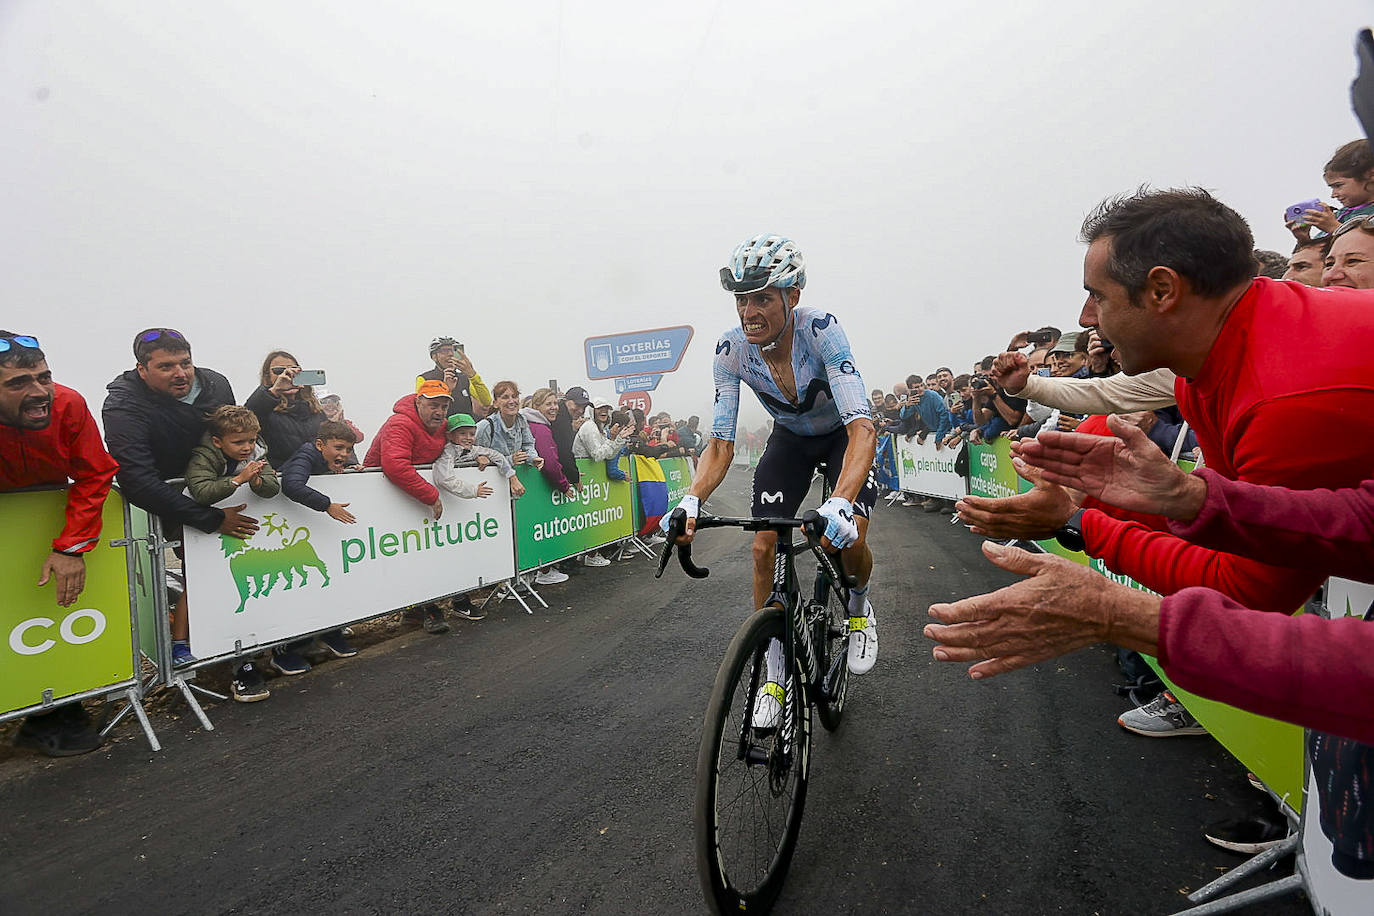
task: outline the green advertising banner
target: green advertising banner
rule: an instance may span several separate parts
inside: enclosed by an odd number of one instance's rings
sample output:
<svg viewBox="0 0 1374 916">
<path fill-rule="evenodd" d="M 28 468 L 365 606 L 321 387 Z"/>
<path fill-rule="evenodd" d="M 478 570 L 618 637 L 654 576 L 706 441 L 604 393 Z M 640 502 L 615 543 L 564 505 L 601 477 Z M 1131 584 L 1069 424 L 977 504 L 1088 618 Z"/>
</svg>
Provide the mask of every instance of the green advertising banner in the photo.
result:
<svg viewBox="0 0 1374 916">
<path fill-rule="evenodd" d="M 969 446 L 970 494 L 984 497 L 997 498 L 1015 495 L 1022 490 L 1023 481 L 1015 472 L 1010 459 L 1010 440 L 998 437 L 990 444 L 975 444 Z"/>
<path fill-rule="evenodd" d="M 658 459 L 663 471 L 668 490 L 668 504 L 669 509 L 673 508 L 689 489 L 693 478 L 693 469 L 691 459 L 683 457 Z"/>
<path fill-rule="evenodd" d="M 581 482 L 575 497 L 568 497 L 553 490 L 539 471 L 527 466 L 518 467 L 517 474 L 527 491 L 514 502 L 516 538 L 516 567 L 520 573 L 573 556 L 633 535 L 634 517 L 633 487 L 629 481 L 610 481 L 606 474 L 605 462 L 578 459 Z M 618 466 L 628 474 L 628 463 L 623 457 Z"/>
<path fill-rule="evenodd" d="M 56 605 L 54 584 L 36 587 L 43 563 L 51 550 L 51 538 L 62 530 L 65 518 L 66 492 L 64 490 L 0 494 L 4 517 L 24 522 L 5 526 L 0 533 L 0 550 L 7 558 L 4 602 L 0 603 L 0 630 L 6 637 L 0 648 L 0 713 L 41 704 L 45 690 L 56 700 L 133 678 L 133 643 L 125 549 L 108 547 L 108 542 L 123 535 L 123 505 L 114 490 L 104 504 L 101 542 L 86 554 L 86 587 L 70 609 Z"/>
<path fill-rule="evenodd" d="M 1281 796 L 1287 794 L 1289 803 L 1295 811 L 1301 808 L 1303 768 L 1302 729 L 1294 725 L 1247 712 L 1228 705 L 1200 697 L 1178 688 L 1168 679 L 1154 658 L 1143 656 L 1193 716 L 1234 756 Z M 1030 484 L 1018 476 L 1010 460 L 1010 441 L 999 438 L 990 445 L 972 446 L 970 466 L 972 493 L 994 497 L 1008 496 L 1030 489 Z M 1129 577 L 1112 572 L 1099 560 L 1080 552 L 1067 550 L 1054 539 L 1034 542 L 1045 551 L 1090 567 L 1114 582 L 1145 591 L 1149 591 Z M 1190 472 L 1195 463 L 1183 459 L 1178 465 Z"/>
</svg>

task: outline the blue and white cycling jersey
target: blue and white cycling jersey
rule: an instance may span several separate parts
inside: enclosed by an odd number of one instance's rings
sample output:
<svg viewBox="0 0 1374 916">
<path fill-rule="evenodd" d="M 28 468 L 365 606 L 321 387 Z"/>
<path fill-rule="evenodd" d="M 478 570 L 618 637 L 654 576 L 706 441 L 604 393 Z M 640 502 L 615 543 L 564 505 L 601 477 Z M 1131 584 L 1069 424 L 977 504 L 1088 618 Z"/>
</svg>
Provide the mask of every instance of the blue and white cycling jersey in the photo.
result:
<svg viewBox="0 0 1374 916">
<path fill-rule="evenodd" d="M 792 366 L 799 403 L 792 404 L 778 387 L 764 361 L 760 347 L 748 343 L 740 326 L 726 331 L 717 343 L 714 367 L 715 400 L 710 436 L 729 441 L 735 440 L 741 381 L 748 385 L 777 424 L 792 433 L 804 436 L 825 435 L 856 419 L 871 417 L 866 388 L 852 357 L 849 343 L 835 316 L 819 309 L 800 305 L 792 308 L 793 328 Z"/>
</svg>

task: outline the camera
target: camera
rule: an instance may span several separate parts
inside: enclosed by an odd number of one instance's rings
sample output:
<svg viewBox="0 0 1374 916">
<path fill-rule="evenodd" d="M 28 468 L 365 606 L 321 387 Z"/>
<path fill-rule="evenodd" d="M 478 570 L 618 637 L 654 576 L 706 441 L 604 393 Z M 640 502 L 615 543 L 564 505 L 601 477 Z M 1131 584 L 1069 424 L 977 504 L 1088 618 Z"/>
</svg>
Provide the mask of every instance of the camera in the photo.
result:
<svg viewBox="0 0 1374 916">
<path fill-rule="evenodd" d="M 1320 211 L 1322 207 L 1320 199 L 1311 199 L 1296 203 L 1288 207 L 1285 212 L 1285 217 L 1288 222 L 1296 222 L 1303 225 L 1307 225 L 1305 221 L 1305 211 L 1312 210 Z"/>
<path fill-rule="evenodd" d="M 1027 336 L 1027 341 L 1032 345 L 1039 346 L 1049 344 L 1053 338 L 1053 334 L 1047 331 L 1030 332 Z"/>
<path fill-rule="evenodd" d="M 971 387 L 975 389 L 979 389 L 991 387 L 987 379 L 982 377 L 975 377 L 971 382 Z"/>
</svg>

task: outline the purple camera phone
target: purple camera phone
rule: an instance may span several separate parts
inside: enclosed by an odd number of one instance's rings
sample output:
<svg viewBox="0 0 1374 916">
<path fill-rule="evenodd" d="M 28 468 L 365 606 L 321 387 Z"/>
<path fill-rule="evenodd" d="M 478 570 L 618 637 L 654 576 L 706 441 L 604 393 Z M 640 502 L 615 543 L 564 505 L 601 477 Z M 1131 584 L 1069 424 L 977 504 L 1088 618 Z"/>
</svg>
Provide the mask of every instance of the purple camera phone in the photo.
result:
<svg viewBox="0 0 1374 916">
<path fill-rule="evenodd" d="M 1311 199 L 1290 205 L 1286 211 L 1286 220 L 1289 222 L 1298 222 L 1304 224 L 1305 211 L 1312 210 L 1322 210 L 1320 199 Z"/>
</svg>

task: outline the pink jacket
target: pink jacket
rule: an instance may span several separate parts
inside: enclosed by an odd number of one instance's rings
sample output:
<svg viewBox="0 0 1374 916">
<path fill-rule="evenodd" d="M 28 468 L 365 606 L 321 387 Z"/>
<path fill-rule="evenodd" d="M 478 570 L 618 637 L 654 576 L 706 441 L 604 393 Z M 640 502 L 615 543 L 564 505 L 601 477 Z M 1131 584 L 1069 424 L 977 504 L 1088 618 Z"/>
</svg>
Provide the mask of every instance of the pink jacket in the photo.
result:
<svg viewBox="0 0 1374 916">
<path fill-rule="evenodd" d="M 1374 622 L 1353 618 L 1330 620 L 1306 614 L 1295 617 L 1249 609 L 1213 590 L 1189 587 L 1162 599 L 1158 658 L 1171 679 L 1184 689 L 1255 712 L 1374 745 L 1374 637 Z M 1374 481 L 1365 481 L 1358 489 L 1297 491 L 1227 480 L 1211 470 L 1198 470 L 1208 481 L 1208 497 L 1198 517 L 1189 524 L 1170 522 L 1172 532 L 1204 546 L 1276 564 L 1374 582 Z"/>
</svg>

